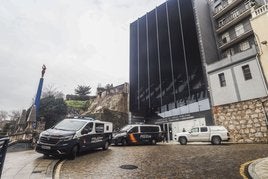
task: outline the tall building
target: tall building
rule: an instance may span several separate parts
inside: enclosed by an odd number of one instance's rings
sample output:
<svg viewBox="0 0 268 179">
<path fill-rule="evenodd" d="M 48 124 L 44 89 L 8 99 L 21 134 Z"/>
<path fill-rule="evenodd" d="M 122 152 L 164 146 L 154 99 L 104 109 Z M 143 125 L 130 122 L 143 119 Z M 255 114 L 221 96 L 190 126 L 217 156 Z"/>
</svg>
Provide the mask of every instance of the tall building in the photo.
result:
<svg viewBox="0 0 268 179">
<path fill-rule="evenodd" d="M 130 111 L 132 115 L 132 121 L 161 124 L 163 130 L 170 131 L 168 135 L 170 139 L 176 132 L 180 132 L 184 128 L 188 129 L 195 125 L 201 125 L 212 124 L 211 109 L 208 94 L 206 78 L 205 65 L 206 61 L 213 61 L 217 56 L 216 46 L 211 24 L 208 5 L 206 0 L 169 0 L 140 18 L 130 25 Z"/>
<path fill-rule="evenodd" d="M 211 100 L 213 105 L 221 105 L 255 98 L 267 96 L 267 88 L 258 57 L 258 47 L 252 27 L 250 23 L 251 13 L 251 9 L 256 6 L 262 3 L 260 2 L 254 2 L 250 0 L 245 1 L 243 0 L 217 0 L 212 2 L 211 6 L 212 10 L 212 20 L 214 25 L 219 57 L 219 61 L 208 63 L 207 69 L 210 89 L 211 87 Z M 223 93 L 225 97 L 222 97 Z"/>
<path fill-rule="evenodd" d="M 252 11 L 252 17 L 250 21 L 251 23 L 252 28 L 255 33 L 257 37 L 256 43 L 257 42 L 258 43 L 260 54 L 259 52 L 259 56 L 261 63 L 261 65 L 263 69 L 267 85 L 268 83 L 268 34 L 267 30 L 268 18 L 268 0 L 267 0 L 265 4 L 255 10 Z"/>
<path fill-rule="evenodd" d="M 208 79 L 215 123 L 227 127 L 231 134 L 233 142 L 267 142 L 267 137 L 268 133 L 267 128 L 268 125 L 267 118 L 266 106 L 268 106 L 267 97 L 267 85 L 263 71 L 263 67 L 268 68 L 260 63 L 260 56 L 262 52 L 258 35 L 254 30 L 250 22 L 252 18 L 252 13 L 258 8 L 265 4 L 264 0 L 216 0 L 210 1 L 211 13 L 218 53 L 218 59 L 214 61 L 207 63 L 207 67 Z M 263 27 L 262 31 L 267 28 Z"/>
</svg>

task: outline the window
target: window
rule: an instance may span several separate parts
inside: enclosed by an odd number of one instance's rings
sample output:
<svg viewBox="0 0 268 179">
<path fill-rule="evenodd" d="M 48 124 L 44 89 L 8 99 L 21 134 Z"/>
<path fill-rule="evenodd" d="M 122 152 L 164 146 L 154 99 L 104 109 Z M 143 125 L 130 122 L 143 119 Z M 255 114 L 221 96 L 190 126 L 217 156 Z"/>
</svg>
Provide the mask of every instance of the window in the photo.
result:
<svg viewBox="0 0 268 179">
<path fill-rule="evenodd" d="M 244 31 L 244 27 L 243 24 L 240 24 L 236 26 L 235 29 L 236 36 L 239 36 L 243 34 L 245 30 Z"/>
<path fill-rule="evenodd" d="M 138 133 L 138 127 L 134 127 L 128 132 L 131 133 Z"/>
<path fill-rule="evenodd" d="M 230 41 L 230 37 L 228 32 L 224 33 L 222 36 L 222 40 L 223 44 L 224 44 Z"/>
<path fill-rule="evenodd" d="M 86 134 L 91 132 L 93 127 L 93 123 L 88 123 L 84 128 L 82 132 L 80 133 L 85 134 Z"/>
<path fill-rule="evenodd" d="M 222 53 L 222 58 L 225 58 L 234 54 L 234 50 L 231 48 L 232 49 L 228 49 Z"/>
<path fill-rule="evenodd" d="M 109 131 L 109 126 L 107 125 L 106 127 L 106 131 Z"/>
<path fill-rule="evenodd" d="M 225 78 L 224 73 L 220 73 L 219 75 L 218 73 L 220 84 L 221 88 L 222 87 L 226 86 L 226 82 Z"/>
<path fill-rule="evenodd" d="M 250 48 L 250 45 L 248 41 L 245 41 L 239 44 L 241 52 L 242 51 L 244 51 Z"/>
<path fill-rule="evenodd" d="M 249 0 L 245 2 L 245 8 L 247 9 L 251 8 L 251 4 L 250 0 Z"/>
<path fill-rule="evenodd" d="M 253 78 L 252 77 L 250 70 L 249 65 L 245 65 L 241 67 L 243 68 L 242 69 L 244 76 L 245 80 L 249 80 Z"/>
<path fill-rule="evenodd" d="M 201 128 L 201 132 L 207 132 L 208 131 L 207 127 L 201 127 L 200 130 Z"/>
<path fill-rule="evenodd" d="M 217 13 L 221 11 L 222 9 L 222 5 L 220 4 L 216 6 L 215 9 L 215 13 Z"/>
<path fill-rule="evenodd" d="M 97 123 L 95 124 L 96 128 L 95 126 L 96 133 L 103 133 L 104 131 L 104 124 L 100 123 Z"/>
<path fill-rule="evenodd" d="M 225 18 L 223 18 L 218 21 L 218 26 L 220 27 L 224 25 L 225 23 Z"/>
<path fill-rule="evenodd" d="M 192 128 L 191 131 L 193 133 L 199 132 L 199 128 Z"/>
<path fill-rule="evenodd" d="M 235 10 L 232 12 L 231 13 L 232 17 L 235 18 L 239 16 L 239 12 L 237 8 L 236 10 Z"/>
<path fill-rule="evenodd" d="M 159 127 L 149 126 L 142 126 L 140 127 L 141 131 L 142 132 L 159 132 Z"/>
</svg>

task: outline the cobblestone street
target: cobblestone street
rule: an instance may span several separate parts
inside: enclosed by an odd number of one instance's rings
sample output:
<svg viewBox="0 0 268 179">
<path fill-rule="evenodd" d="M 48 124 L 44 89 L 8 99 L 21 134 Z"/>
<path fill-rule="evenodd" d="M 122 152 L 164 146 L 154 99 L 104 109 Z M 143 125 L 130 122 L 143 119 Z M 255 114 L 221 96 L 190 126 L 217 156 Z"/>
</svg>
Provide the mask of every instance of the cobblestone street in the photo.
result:
<svg viewBox="0 0 268 179">
<path fill-rule="evenodd" d="M 106 151 L 100 150 L 82 154 L 72 161 L 68 160 L 63 161 L 60 170 L 59 177 L 62 178 L 242 178 L 239 172 L 240 165 L 248 161 L 249 161 L 268 156 L 268 144 L 227 144 L 218 146 L 210 145 L 191 144 L 184 146 L 178 144 L 172 145 L 162 144 L 158 144 L 154 146 L 136 146 L 118 147 L 112 146 Z M 119 168 L 123 165 L 134 165 L 139 168 L 131 170 Z"/>
</svg>

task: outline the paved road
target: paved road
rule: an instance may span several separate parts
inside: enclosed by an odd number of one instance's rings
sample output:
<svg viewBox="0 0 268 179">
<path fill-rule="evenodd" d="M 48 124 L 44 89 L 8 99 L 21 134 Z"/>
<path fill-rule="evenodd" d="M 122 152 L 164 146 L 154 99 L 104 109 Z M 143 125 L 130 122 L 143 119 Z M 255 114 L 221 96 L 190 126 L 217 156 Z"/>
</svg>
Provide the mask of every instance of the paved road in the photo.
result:
<svg viewBox="0 0 268 179">
<path fill-rule="evenodd" d="M 154 146 L 141 146 L 111 147 L 106 151 L 94 151 L 80 155 L 73 161 L 68 160 L 61 162 L 59 176 L 61 178 L 132 178 L 212 178 L 242 178 L 239 172 L 240 166 L 245 162 L 268 156 L 268 144 L 250 144 L 222 145 L 218 146 L 210 145 L 196 145 L 190 144 L 185 146 L 179 145 L 174 145 L 158 144 Z M 139 168 L 132 170 L 121 169 L 120 165 L 134 165 Z"/>
<path fill-rule="evenodd" d="M 28 151 L 14 152 L 9 152 L 6 154 L 6 158 L 5 160 L 3 169 L 1 179 L 33 179 L 52 178 L 53 176 L 53 169 L 55 165 L 59 160 L 59 159 L 52 158 L 44 159 L 42 154 L 37 153 L 33 150 L 26 150 Z"/>
</svg>

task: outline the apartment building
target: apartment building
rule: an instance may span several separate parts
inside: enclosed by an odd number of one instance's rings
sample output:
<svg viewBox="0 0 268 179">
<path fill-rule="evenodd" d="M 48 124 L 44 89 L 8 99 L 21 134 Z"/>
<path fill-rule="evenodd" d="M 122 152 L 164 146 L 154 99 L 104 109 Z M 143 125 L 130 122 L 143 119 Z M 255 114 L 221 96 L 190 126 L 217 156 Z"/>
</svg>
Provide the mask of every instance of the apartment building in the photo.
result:
<svg viewBox="0 0 268 179">
<path fill-rule="evenodd" d="M 267 108 L 267 86 L 262 65 L 260 61 L 261 48 L 258 37 L 251 24 L 252 14 L 256 9 L 264 5 L 266 1 L 256 0 L 215 0 L 210 2 L 211 12 L 211 17 L 213 24 L 215 38 L 217 43 L 218 55 L 218 59 L 212 62 L 207 64 L 207 71 L 214 117 L 215 123 L 226 126 L 231 131 L 234 142 L 267 142 L 267 113 L 265 109 Z"/>
<path fill-rule="evenodd" d="M 256 41 L 259 47 L 259 56 L 264 73 L 266 81 L 267 84 L 268 82 L 268 38 L 268 33 L 267 29 L 268 23 L 268 0 L 267 0 L 266 4 L 263 5 L 256 9 L 252 11 L 252 17 L 250 21 L 251 23 L 251 25 L 256 37 Z"/>
<path fill-rule="evenodd" d="M 217 43 L 219 60 L 215 62 L 207 65 L 207 69 L 211 92 L 212 102 L 214 106 L 246 100 L 260 97 L 267 96 L 267 88 L 258 57 L 259 48 L 257 45 L 254 33 L 250 23 L 251 13 L 252 8 L 258 6 L 262 2 L 254 2 L 250 0 L 245 1 L 243 0 L 216 0 L 211 3 L 212 15 L 212 19 L 214 24 L 215 36 Z"/>
</svg>

